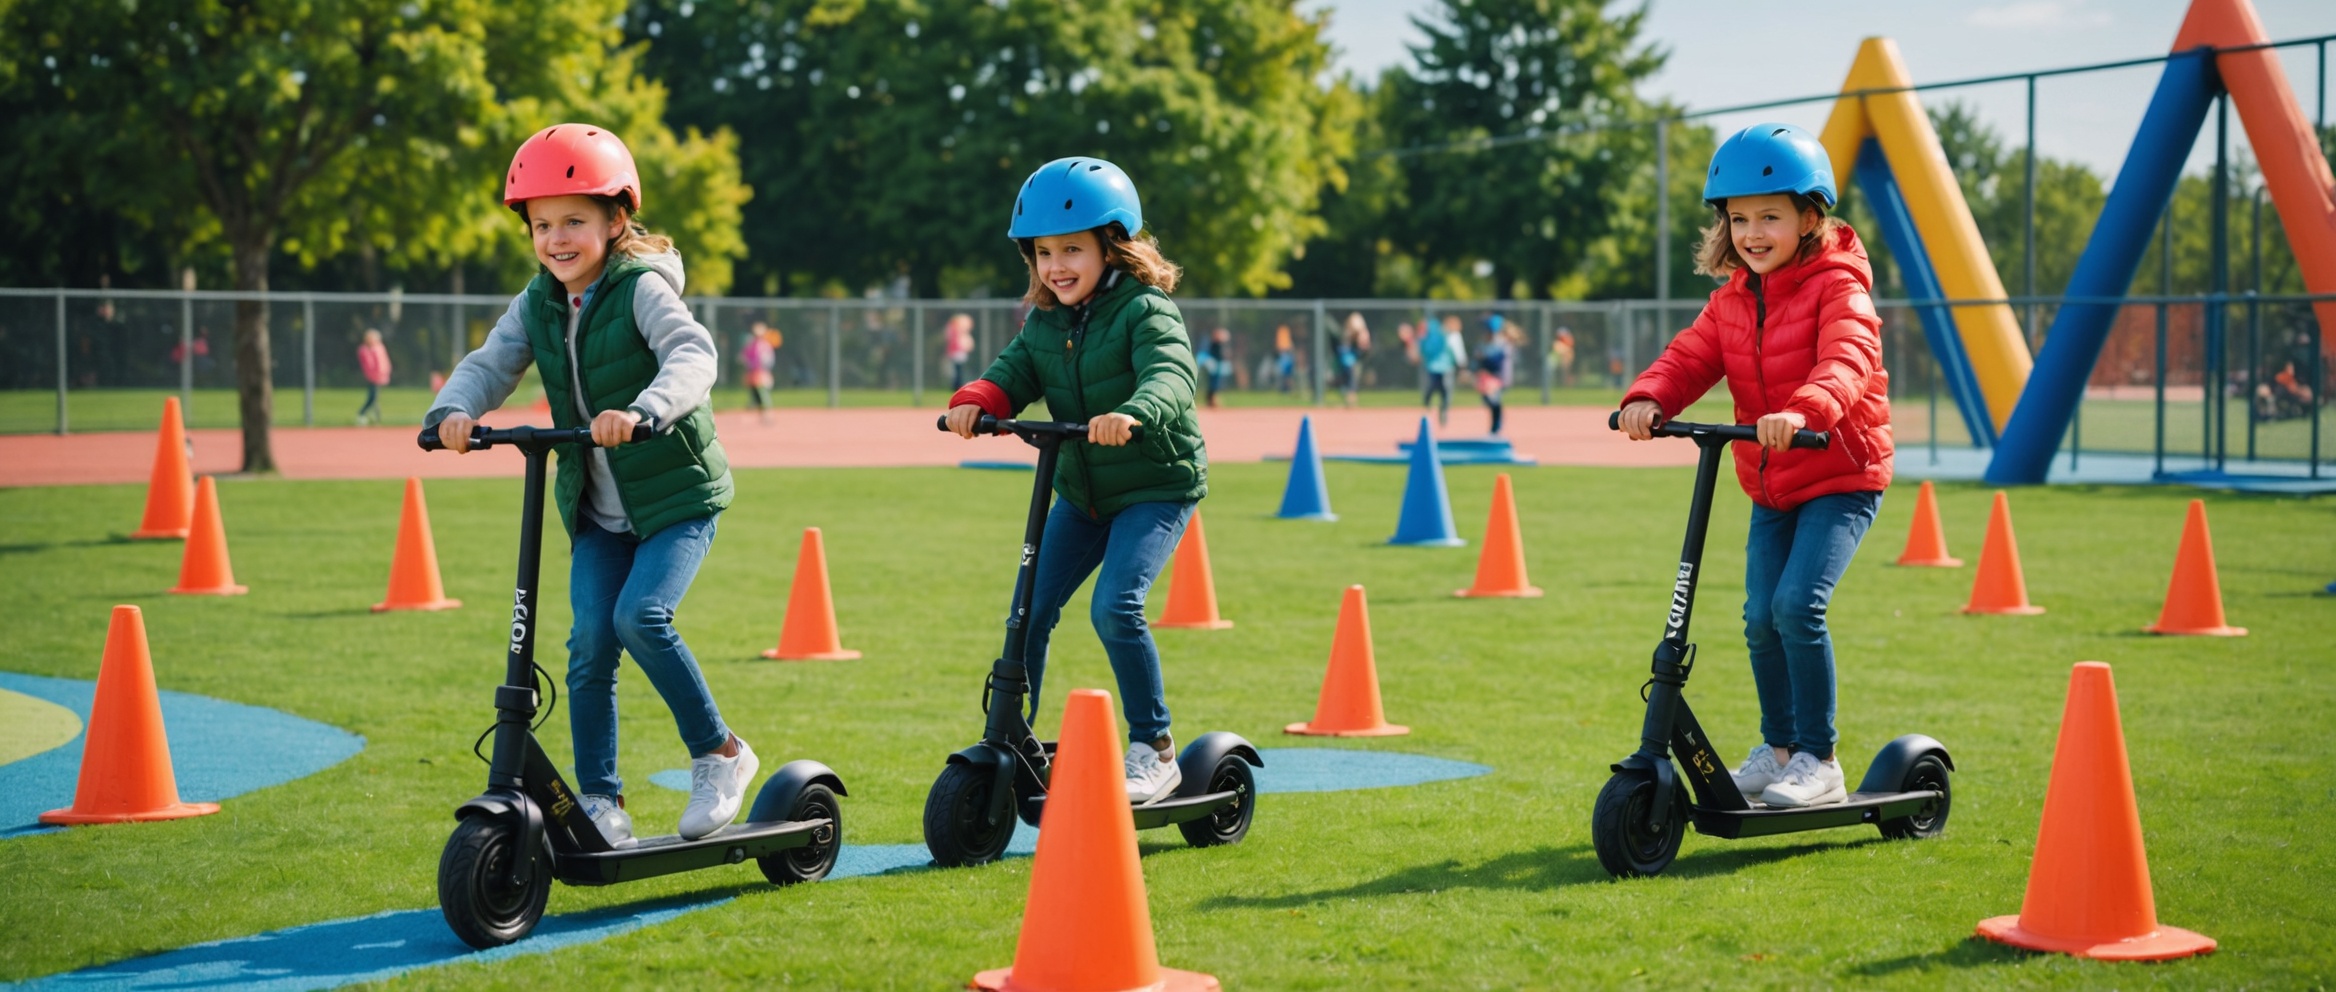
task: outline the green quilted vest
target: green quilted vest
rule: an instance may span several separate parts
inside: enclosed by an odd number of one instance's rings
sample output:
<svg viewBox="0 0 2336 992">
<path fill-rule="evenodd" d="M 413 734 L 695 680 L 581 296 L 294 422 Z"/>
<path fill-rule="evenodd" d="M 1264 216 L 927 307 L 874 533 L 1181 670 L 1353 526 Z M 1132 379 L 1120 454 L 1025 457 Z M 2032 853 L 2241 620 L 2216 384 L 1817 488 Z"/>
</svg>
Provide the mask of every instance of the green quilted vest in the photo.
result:
<svg viewBox="0 0 2336 992">
<path fill-rule="evenodd" d="M 717 439 L 709 405 L 702 405 L 675 424 L 662 426 L 653 440 L 604 449 L 633 533 L 644 539 L 670 525 L 715 514 L 729 505 L 735 491 L 725 455 Z M 652 270 L 629 256 L 615 255 L 582 315 L 577 331 L 578 369 L 588 408 L 595 412 L 625 409 L 654 379 L 659 365 L 632 317 L 636 281 Z M 590 425 L 577 414 L 566 336 L 569 294 L 547 271 L 529 284 L 523 321 L 556 428 L 582 428 Z M 581 454 L 558 458 L 553 498 L 569 535 L 576 534 L 587 478 L 586 464 Z"/>
</svg>

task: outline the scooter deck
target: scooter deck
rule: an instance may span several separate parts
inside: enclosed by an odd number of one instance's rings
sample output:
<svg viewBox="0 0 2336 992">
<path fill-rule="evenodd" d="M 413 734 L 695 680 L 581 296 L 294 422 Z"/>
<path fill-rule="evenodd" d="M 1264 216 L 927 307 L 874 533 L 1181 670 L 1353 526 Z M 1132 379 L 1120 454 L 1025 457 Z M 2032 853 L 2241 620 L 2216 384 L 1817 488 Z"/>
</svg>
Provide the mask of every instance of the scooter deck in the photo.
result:
<svg viewBox="0 0 2336 992">
<path fill-rule="evenodd" d="M 1846 826 L 1875 824 L 1882 820 L 1908 816 L 1919 812 L 1925 805 L 1942 797 L 1936 790 L 1885 793 L 1851 792 L 1843 803 L 1809 807 L 1779 808 L 1757 805 L 1745 810 L 1722 810 L 1699 806 L 1691 806 L 1693 826 L 1701 834 L 1727 839 L 1763 836 Z"/>
<path fill-rule="evenodd" d="M 1187 796 L 1170 796 L 1149 804 L 1132 806 L 1134 824 L 1137 830 L 1146 830 L 1203 819 L 1217 812 L 1219 808 L 1239 798 L 1240 792 L 1224 791 Z M 1042 807 L 1045 800 L 1041 799 L 1036 802 Z"/>
<path fill-rule="evenodd" d="M 555 853 L 556 877 L 571 885 L 607 885 L 726 864 L 733 864 L 812 844 L 818 831 L 834 822 L 824 818 L 811 820 L 735 823 L 714 834 L 694 841 L 671 835 L 641 838 L 633 848 L 603 852 L 564 851 Z"/>
</svg>

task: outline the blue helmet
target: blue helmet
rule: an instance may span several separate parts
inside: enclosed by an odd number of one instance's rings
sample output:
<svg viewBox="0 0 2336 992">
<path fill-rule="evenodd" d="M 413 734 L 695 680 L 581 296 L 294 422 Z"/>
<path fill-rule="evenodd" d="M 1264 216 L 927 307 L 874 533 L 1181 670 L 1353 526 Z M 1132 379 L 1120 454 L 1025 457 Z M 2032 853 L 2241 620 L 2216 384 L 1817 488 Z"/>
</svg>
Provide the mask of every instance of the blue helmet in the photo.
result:
<svg viewBox="0 0 2336 992">
<path fill-rule="evenodd" d="M 1706 203 L 1720 208 L 1729 197 L 1790 193 L 1811 197 L 1823 208 L 1831 209 L 1838 201 L 1830 157 L 1816 136 L 1802 128 L 1790 124 L 1764 123 L 1743 129 L 1727 138 L 1714 154 L 1703 191 Z"/>
<path fill-rule="evenodd" d="M 1031 174 L 1018 194 L 1008 233 L 1009 238 L 1019 239 L 1071 234 L 1118 222 L 1131 237 L 1142 231 L 1142 213 L 1137 191 L 1131 179 L 1117 166 L 1100 158 L 1074 157 L 1052 160 Z"/>
</svg>

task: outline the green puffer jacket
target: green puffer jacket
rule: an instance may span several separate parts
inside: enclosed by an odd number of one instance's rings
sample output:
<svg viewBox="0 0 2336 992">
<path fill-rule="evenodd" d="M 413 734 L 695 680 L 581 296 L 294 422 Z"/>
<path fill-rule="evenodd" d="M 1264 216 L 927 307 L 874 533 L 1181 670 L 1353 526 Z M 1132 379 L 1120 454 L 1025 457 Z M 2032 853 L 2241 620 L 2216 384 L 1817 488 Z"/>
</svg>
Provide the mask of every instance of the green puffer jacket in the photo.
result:
<svg viewBox="0 0 2336 992">
<path fill-rule="evenodd" d="M 1085 306 L 1032 310 L 1023 327 L 982 377 L 1004 391 L 1015 413 L 1042 397 L 1055 420 L 1082 422 L 1111 411 L 1126 414 L 1142 425 L 1138 441 L 1120 448 L 1074 443 L 1064 448 L 1053 485 L 1059 496 L 1097 519 L 1108 519 L 1132 504 L 1158 501 L 1191 502 L 1206 496 L 1206 453 L 1194 406 L 1197 367 L 1189 337 L 1177 307 L 1163 291 L 1124 276 Z"/>
</svg>

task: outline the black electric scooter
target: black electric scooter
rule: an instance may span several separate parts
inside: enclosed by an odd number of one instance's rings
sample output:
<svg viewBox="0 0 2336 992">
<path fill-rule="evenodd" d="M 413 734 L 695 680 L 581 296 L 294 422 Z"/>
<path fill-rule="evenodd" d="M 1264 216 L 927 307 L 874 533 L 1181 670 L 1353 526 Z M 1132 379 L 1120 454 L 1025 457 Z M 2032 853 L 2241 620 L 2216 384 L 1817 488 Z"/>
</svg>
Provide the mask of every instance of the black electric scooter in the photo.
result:
<svg viewBox="0 0 2336 992">
<path fill-rule="evenodd" d="M 1874 823 L 1886 838 L 1930 838 L 1943 831 L 1952 805 L 1949 775 L 1954 763 L 1943 745 L 1926 735 L 1907 733 L 1882 747 L 1857 788 L 1843 803 L 1797 808 L 1774 808 L 1743 796 L 1682 695 L 1697 653 L 1687 635 L 1720 461 L 1729 442 L 1757 442 L 1754 427 L 1673 422 L 1655 428 L 1656 435 L 1692 439 L 1700 450 L 1686 539 L 1674 581 L 1665 633 L 1654 654 L 1652 675 L 1644 693 L 1647 705 L 1639 750 L 1611 766 L 1613 774 L 1596 799 L 1591 827 L 1600 864 L 1616 877 L 1659 875 L 1676 857 L 1687 825 L 1706 835 L 1732 839 Z M 1793 439 L 1794 448 L 1825 448 L 1830 441 L 1825 433 L 1800 430 Z M 1608 423 L 1619 430 L 1618 413 Z"/>
<path fill-rule="evenodd" d="M 977 424 L 976 433 L 1017 435 L 1039 452 L 1004 648 L 984 684 L 985 731 L 981 742 L 953 754 L 929 793 L 923 817 L 923 835 L 936 863 L 945 867 L 983 864 L 1000 858 L 1011 838 L 1016 817 L 1036 827 L 1040 822 L 1056 742 L 1038 740 L 1024 708 L 1030 689 L 1025 661 L 1039 548 L 1050 506 L 1056 462 L 1063 443 L 1085 438 L 1086 424 L 995 419 L 984 414 Z M 1200 847 L 1237 843 L 1249 832 L 1257 789 L 1251 767 L 1264 765 L 1257 749 L 1237 734 L 1219 731 L 1203 734 L 1183 748 L 1177 760 L 1182 782 L 1168 797 L 1132 808 L 1137 830 L 1176 825 L 1188 843 Z"/>
<path fill-rule="evenodd" d="M 509 633 L 505 682 L 497 688 L 488 790 L 457 808 L 458 825 L 443 850 L 437 879 L 443 917 L 460 940 L 481 950 L 525 938 L 543 916 L 553 878 L 574 885 L 605 885 L 755 859 L 768 880 L 783 885 L 820 879 L 832 869 L 841 845 L 842 827 L 838 797 L 846 793 L 841 778 L 820 761 L 792 760 L 765 779 L 746 820 L 694 841 L 671 836 L 642 838 L 631 849 L 613 849 L 594 825 L 533 734 L 539 707 L 539 678 L 552 682 L 533 661 L 547 455 L 555 445 L 593 443 L 589 429 L 481 428 L 472 430 L 474 450 L 509 444 L 525 455 L 525 488 L 517 581 Z M 435 427 L 423 430 L 418 442 L 425 451 L 443 448 Z M 640 427 L 632 440 L 647 441 L 650 428 Z"/>
</svg>

